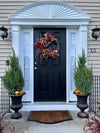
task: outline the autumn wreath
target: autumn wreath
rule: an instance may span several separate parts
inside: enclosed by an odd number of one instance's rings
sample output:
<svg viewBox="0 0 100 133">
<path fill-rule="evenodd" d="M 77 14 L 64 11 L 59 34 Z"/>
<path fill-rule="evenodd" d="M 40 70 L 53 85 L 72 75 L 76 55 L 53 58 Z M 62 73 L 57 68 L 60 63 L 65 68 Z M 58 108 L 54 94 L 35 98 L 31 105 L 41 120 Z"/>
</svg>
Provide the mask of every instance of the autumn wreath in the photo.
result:
<svg viewBox="0 0 100 133">
<path fill-rule="evenodd" d="M 40 55 L 40 60 L 41 62 L 44 58 L 47 62 L 49 57 L 50 57 L 54 59 L 57 58 L 55 57 L 60 55 L 58 53 L 60 49 L 59 41 L 58 43 L 57 37 L 56 39 L 54 36 L 56 33 L 51 32 L 49 35 L 49 33 L 45 33 L 41 32 L 42 36 L 39 40 L 39 41 L 36 42 L 36 46 L 38 49 L 37 53 L 41 54 Z M 50 46 L 51 45 L 54 44 L 56 45 L 56 49 L 54 50 L 51 49 Z"/>
</svg>

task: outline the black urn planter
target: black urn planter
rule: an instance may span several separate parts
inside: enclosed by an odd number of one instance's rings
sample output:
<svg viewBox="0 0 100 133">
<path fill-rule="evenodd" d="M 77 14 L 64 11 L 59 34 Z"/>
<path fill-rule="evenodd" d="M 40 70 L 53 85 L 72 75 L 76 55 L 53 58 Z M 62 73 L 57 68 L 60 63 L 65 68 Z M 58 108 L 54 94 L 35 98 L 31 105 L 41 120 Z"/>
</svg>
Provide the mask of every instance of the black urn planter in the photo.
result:
<svg viewBox="0 0 100 133">
<path fill-rule="evenodd" d="M 12 105 L 9 107 L 16 112 L 11 115 L 11 119 L 18 119 L 22 117 L 22 114 L 18 112 L 23 106 L 22 101 L 22 97 L 25 93 L 24 94 L 14 95 L 10 95 L 12 101 Z"/>
<path fill-rule="evenodd" d="M 88 116 L 89 115 L 85 112 L 83 111 L 88 108 L 87 99 L 89 95 L 90 94 L 84 95 L 86 94 L 80 94 L 74 93 L 77 97 L 77 106 L 80 110 L 80 113 L 79 111 L 77 115 L 79 116 L 77 117 L 83 118 L 87 118 Z"/>
</svg>

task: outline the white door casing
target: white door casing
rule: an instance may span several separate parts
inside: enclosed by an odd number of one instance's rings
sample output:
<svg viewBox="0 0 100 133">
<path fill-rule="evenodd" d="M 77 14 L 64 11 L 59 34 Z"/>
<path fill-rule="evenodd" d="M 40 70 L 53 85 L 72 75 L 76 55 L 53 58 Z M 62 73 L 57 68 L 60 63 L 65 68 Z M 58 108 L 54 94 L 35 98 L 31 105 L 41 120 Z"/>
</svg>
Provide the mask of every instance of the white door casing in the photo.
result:
<svg viewBox="0 0 100 133">
<path fill-rule="evenodd" d="M 12 29 L 12 41 L 13 47 L 15 51 L 17 56 L 19 57 L 19 61 L 23 74 L 25 82 L 25 86 L 24 89 L 26 93 L 26 95 L 24 95 L 23 100 L 29 102 L 31 101 L 32 103 L 33 99 L 33 74 L 32 76 L 33 70 L 33 55 L 32 57 L 33 53 L 33 28 L 31 27 L 25 28 L 25 27 L 23 28 L 19 26 L 13 26 Z"/>
<path fill-rule="evenodd" d="M 68 52 L 67 50 L 68 54 L 67 56 L 68 58 L 68 78 L 67 76 L 68 80 L 68 83 L 67 81 L 68 85 L 68 89 L 69 87 L 68 92 L 68 101 L 76 101 L 76 97 L 77 96 L 73 95 L 73 91 L 75 88 L 73 76 L 73 70 L 75 66 L 77 55 L 77 53 L 76 53 L 78 46 L 77 48 L 78 38 L 78 29 L 71 29 L 71 27 L 68 31 L 68 46 L 67 44 Z"/>
<path fill-rule="evenodd" d="M 75 86 L 73 76 L 73 69 L 75 68 L 75 64 L 77 65 L 78 54 L 79 55 L 83 54 L 82 53 L 82 47 L 85 51 L 87 57 L 87 26 L 80 26 L 77 28 L 68 28 L 67 37 L 67 64 L 68 62 L 67 69 L 67 86 L 68 88 L 67 93 L 68 101 L 76 101 L 76 96 L 74 95 L 73 94 L 74 89 L 76 89 Z"/>
<path fill-rule="evenodd" d="M 20 52 L 20 56 L 21 62 L 20 62 L 22 69 L 25 82 L 24 90 L 26 93 L 26 95 L 24 95 L 23 100 L 23 101 L 32 102 L 33 100 L 33 92 L 34 94 L 33 90 L 33 86 L 34 82 L 33 77 L 33 64 L 34 60 L 33 55 L 33 28 L 31 27 L 32 28 L 28 27 L 30 28 L 22 28 L 21 33 L 22 39 L 21 37 L 22 45 L 21 43 L 22 48 L 19 50 L 21 50 Z"/>
<path fill-rule="evenodd" d="M 84 48 L 87 55 L 87 26 L 89 23 L 90 17 L 82 11 L 79 9 L 68 4 L 60 2 L 50 1 L 47 1 L 43 2 L 39 2 L 23 7 L 25 8 L 20 9 L 9 17 L 10 21 L 12 25 L 12 44 L 14 49 L 16 53 L 19 57 L 20 58 L 20 62 L 23 72 L 24 78 L 26 69 L 29 69 L 29 88 L 25 90 L 26 94 L 23 99 L 25 101 L 34 102 L 34 85 L 33 81 L 34 77 L 33 78 L 34 73 L 33 69 L 34 65 L 33 50 L 33 44 L 34 40 L 33 35 L 34 31 L 34 27 L 56 27 L 65 27 L 66 29 L 66 46 L 67 44 L 66 51 L 66 71 L 66 96 L 67 94 L 66 100 L 67 104 L 70 101 L 75 101 L 75 98 L 72 92 L 74 91 L 71 88 L 71 72 L 71 63 L 70 59 L 72 55 L 75 60 L 76 60 L 77 56 L 82 53 L 82 48 Z M 29 68 L 25 66 L 24 61 L 25 61 L 25 57 L 29 58 Z M 73 52 L 71 56 L 70 51 L 72 46 L 73 47 L 75 48 L 74 54 L 73 56 Z M 27 49 L 26 51 L 26 55 L 25 55 L 24 47 L 28 47 L 29 51 Z M 27 52 L 29 52 L 28 54 L 27 56 Z M 70 39 L 73 38 L 75 39 Z M 27 45 L 29 46 L 24 46 Z M 26 81 L 28 80 L 27 78 Z"/>
</svg>

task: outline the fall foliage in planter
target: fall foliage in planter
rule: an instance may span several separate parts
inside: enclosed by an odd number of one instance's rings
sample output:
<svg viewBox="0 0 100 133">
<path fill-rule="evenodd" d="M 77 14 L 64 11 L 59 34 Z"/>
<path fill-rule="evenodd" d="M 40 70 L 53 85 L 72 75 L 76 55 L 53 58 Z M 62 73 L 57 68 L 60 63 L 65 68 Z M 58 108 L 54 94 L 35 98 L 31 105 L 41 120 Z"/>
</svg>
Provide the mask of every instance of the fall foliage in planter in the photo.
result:
<svg viewBox="0 0 100 133">
<path fill-rule="evenodd" d="M 83 130 L 85 133 L 100 133 L 100 114 L 94 114 L 94 113 L 89 111 L 88 118 L 86 125 L 84 126 Z M 100 107 L 99 107 L 99 111 L 100 111 Z M 96 103 L 100 104 L 99 102 Z M 100 112 L 99 113 L 100 113 Z"/>
</svg>

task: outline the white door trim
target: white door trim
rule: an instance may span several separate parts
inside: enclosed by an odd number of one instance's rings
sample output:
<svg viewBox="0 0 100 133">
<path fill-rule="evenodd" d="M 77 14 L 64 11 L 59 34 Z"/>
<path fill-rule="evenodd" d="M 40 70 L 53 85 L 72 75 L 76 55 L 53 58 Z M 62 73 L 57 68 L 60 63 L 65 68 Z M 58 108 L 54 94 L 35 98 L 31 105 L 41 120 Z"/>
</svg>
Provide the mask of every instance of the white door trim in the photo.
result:
<svg viewBox="0 0 100 133">
<path fill-rule="evenodd" d="M 82 49 L 82 47 L 84 48 L 86 53 L 87 53 L 87 26 L 79 26 L 79 40 L 77 46 L 77 55 L 81 53 Z M 20 58 L 20 55 L 21 57 L 20 52 L 21 54 L 20 49 L 19 45 L 20 47 L 22 42 L 21 39 L 22 27 L 18 26 L 13 26 L 13 47 L 16 53 Z M 69 57 L 68 59 L 69 55 L 69 51 L 70 52 L 68 48 L 69 46 L 69 41 L 67 36 L 69 31 L 70 27 L 67 27 L 66 34 L 66 45 L 67 43 L 66 50 L 66 54 L 67 52 L 66 57 L 67 55 L 66 60 L 66 104 L 69 104 L 69 89 L 68 91 L 69 85 L 69 73 L 68 75 L 69 67 Z M 34 40 L 33 35 L 34 34 L 33 27 L 29 27 L 25 26 L 22 28 L 29 30 L 30 30 L 31 35 L 30 48 L 31 54 L 30 58 L 31 68 L 30 67 L 31 73 L 31 79 L 30 84 L 31 82 L 31 88 L 35 87 L 34 86 L 33 79 L 34 79 L 33 74 L 34 76 L 33 70 L 34 66 L 33 63 L 34 65 L 33 50 L 33 44 Z M 30 94 L 32 95 L 31 99 L 31 103 L 33 103 L 33 109 L 35 104 L 35 106 L 36 106 L 33 99 L 34 99 L 34 92 L 32 88 Z M 83 37 L 84 39 L 84 44 L 83 41 Z M 41 109 L 41 104 L 40 107 Z M 30 105 L 31 107 L 31 104 Z M 52 109 L 53 111 L 53 108 Z"/>
</svg>

